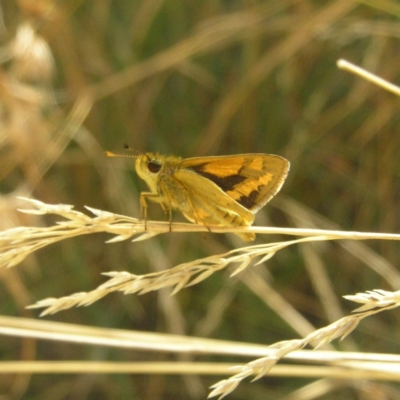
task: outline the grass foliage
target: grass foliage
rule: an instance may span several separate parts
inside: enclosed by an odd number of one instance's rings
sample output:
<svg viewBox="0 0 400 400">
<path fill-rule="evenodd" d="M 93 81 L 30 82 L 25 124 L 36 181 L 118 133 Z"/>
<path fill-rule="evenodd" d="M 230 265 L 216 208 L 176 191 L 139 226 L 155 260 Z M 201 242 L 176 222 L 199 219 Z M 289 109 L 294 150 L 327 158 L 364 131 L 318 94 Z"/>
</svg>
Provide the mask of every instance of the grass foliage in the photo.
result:
<svg viewBox="0 0 400 400">
<path fill-rule="evenodd" d="M 2 360 L 0 390 L 6 399 L 200 399 L 217 396 L 233 399 L 400 398 L 397 322 L 399 301 L 399 175 L 398 50 L 400 8 L 395 0 L 259 1 L 116 0 L 112 2 L 23 0 L 0 3 L 1 64 L 0 83 L 0 251 Z M 159 206 L 150 205 L 147 231 L 139 218 L 139 193 L 146 188 L 134 174 L 131 161 L 105 158 L 104 150 L 118 151 L 124 141 L 137 151 L 153 151 L 185 157 L 260 152 L 281 155 L 291 161 L 291 170 L 281 193 L 259 212 L 252 231 L 258 234 L 255 243 L 249 246 L 223 228 L 208 229 L 184 222 L 176 212 L 171 228 Z M 342 298 L 361 304 L 357 310 Z M 44 319 L 39 319 L 37 308 L 42 308 Z"/>
</svg>

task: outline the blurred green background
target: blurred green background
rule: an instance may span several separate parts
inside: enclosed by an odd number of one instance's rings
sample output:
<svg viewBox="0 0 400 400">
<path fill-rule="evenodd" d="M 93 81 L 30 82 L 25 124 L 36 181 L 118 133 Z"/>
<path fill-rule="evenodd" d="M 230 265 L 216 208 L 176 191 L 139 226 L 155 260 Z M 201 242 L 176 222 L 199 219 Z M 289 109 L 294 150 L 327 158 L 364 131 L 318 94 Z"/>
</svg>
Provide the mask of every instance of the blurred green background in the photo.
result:
<svg viewBox="0 0 400 400">
<path fill-rule="evenodd" d="M 400 147 L 398 97 L 335 67 L 338 59 L 345 58 L 394 83 L 400 82 L 400 6 L 398 1 L 222 0 L 63 0 L 1 1 L 0 139 L 1 227 L 50 225 L 58 219 L 23 216 L 15 210 L 26 205 L 15 197 L 23 195 L 54 204 L 71 204 L 85 213 L 84 205 L 135 217 L 139 217 L 139 193 L 147 187 L 135 174 L 132 160 L 105 158 L 104 149 L 120 153 L 125 142 L 137 151 L 154 151 L 186 157 L 261 152 L 281 155 L 291 161 L 291 172 L 280 194 L 257 214 L 256 225 L 294 227 L 337 228 L 354 231 L 399 232 L 399 153 Z M 296 322 L 282 319 L 282 310 L 256 291 L 250 282 L 262 280 L 316 329 L 348 314 L 355 307 L 340 296 L 377 288 L 393 290 L 395 283 L 387 279 L 371 254 L 379 254 L 381 264 L 398 269 L 399 243 L 398 242 L 322 243 L 285 249 L 265 264 L 230 279 L 228 270 L 212 275 L 209 279 L 170 298 L 167 290 L 139 296 L 114 293 L 88 307 L 68 310 L 45 319 L 94 326 L 170 333 L 267 344 L 305 335 Z M 1 314 L 37 318 L 39 311 L 24 308 L 41 299 L 92 290 L 106 280 L 100 273 L 116 270 L 139 274 L 171 268 L 177 264 L 240 247 L 243 243 L 233 235 L 166 234 L 145 242 L 105 244 L 110 235 L 90 235 L 62 242 L 39 251 L 20 266 L 1 272 Z M 0 380 L 1 399 L 206 399 L 208 387 L 222 377 L 196 377 L 194 382 L 175 375 L 9 375 Z M 69 360 L 152 361 L 175 360 L 177 356 L 4 337 L 0 346 L 2 360 Z M 332 345 L 341 350 L 399 353 L 399 315 L 394 311 L 366 319 L 348 339 Z M 228 399 L 282 399 L 313 381 L 288 377 L 243 382 Z M 348 382 L 332 386 L 317 398 L 376 399 L 398 398 L 398 387 L 390 382 Z M 150 205 L 149 218 L 166 220 L 159 205 Z M 257 243 L 277 241 L 285 237 L 258 236 Z M 213 360 L 243 362 L 237 359 L 212 358 Z M 184 220 L 177 212 L 173 220 Z"/>
</svg>

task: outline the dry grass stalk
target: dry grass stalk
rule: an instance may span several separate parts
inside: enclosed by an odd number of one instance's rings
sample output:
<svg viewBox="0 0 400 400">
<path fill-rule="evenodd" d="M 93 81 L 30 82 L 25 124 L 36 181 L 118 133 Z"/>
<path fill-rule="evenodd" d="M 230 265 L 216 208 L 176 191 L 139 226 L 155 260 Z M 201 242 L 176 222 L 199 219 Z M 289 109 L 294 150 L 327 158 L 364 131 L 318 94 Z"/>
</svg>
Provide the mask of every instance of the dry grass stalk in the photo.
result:
<svg viewBox="0 0 400 400">
<path fill-rule="evenodd" d="M 111 278 L 109 281 L 101 285 L 93 291 L 77 293 L 60 298 L 49 298 L 42 300 L 28 308 L 46 308 L 41 315 L 51 314 L 76 306 L 85 306 L 89 305 L 112 292 L 118 291 L 128 294 L 136 293 L 141 294 L 167 287 L 174 287 L 171 294 L 175 294 L 183 288 L 197 284 L 206 279 L 215 272 L 225 268 L 233 264 L 238 264 L 231 276 L 233 276 L 240 272 L 250 265 L 257 265 L 265 261 L 274 256 L 277 251 L 283 248 L 294 244 L 308 241 L 327 240 L 327 237 L 311 237 L 278 243 L 274 243 L 262 245 L 251 246 L 233 250 L 224 254 L 216 255 L 181 264 L 169 270 L 141 275 L 136 275 L 126 272 L 115 271 L 103 274 Z M 257 262 L 253 263 L 256 258 L 260 258 Z"/>
<path fill-rule="evenodd" d="M 353 295 L 343 296 L 348 299 L 364 305 L 353 311 L 354 314 L 342 318 L 327 326 L 313 332 L 302 339 L 284 341 L 273 344 L 269 347 L 273 352 L 267 356 L 252 361 L 243 366 L 234 367 L 240 372 L 227 379 L 219 381 L 210 388 L 215 389 L 209 394 L 209 398 L 220 395 L 219 399 L 223 398 L 234 390 L 243 379 L 250 376 L 255 375 L 253 381 L 259 379 L 265 375 L 278 361 L 289 353 L 303 349 L 307 345 L 312 344 L 314 348 L 318 348 L 331 341 L 337 338 L 343 339 L 355 329 L 361 320 L 374 314 L 400 306 L 400 291 L 391 292 L 379 290 L 370 291 Z"/>
<path fill-rule="evenodd" d="M 360 67 L 346 60 L 341 59 L 337 61 L 338 68 L 340 68 L 355 74 L 368 81 L 390 92 L 400 96 L 400 87 L 376 75 L 371 73 Z"/>
<path fill-rule="evenodd" d="M 115 291 L 120 291 L 126 294 L 136 293 L 141 294 L 167 287 L 174 287 L 172 294 L 176 293 L 185 287 L 194 285 L 204 280 L 217 271 L 225 268 L 233 264 L 237 265 L 232 275 L 239 273 L 250 265 L 257 265 L 273 257 L 277 251 L 299 243 L 343 239 L 389 239 L 400 240 L 400 235 L 393 235 L 369 233 L 274 228 L 271 232 L 302 235 L 307 237 L 280 242 L 243 247 L 228 252 L 181 264 L 169 270 L 141 275 L 136 275 L 126 272 L 113 272 L 105 273 L 111 279 L 90 292 L 82 292 L 59 298 L 50 298 L 39 301 L 29 308 L 46 308 L 42 315 L 52 314 L 62 310 L 77 306 L 86 306 Z M 44 228 L 32 228 L 24 227 L 14 228 L 0 233 L 0 266 L 7 267 L 15 266 L 33 252 L 50 244 L 72 237 L 101 232 L 106 232 L 116 235 L 109 243 L 128 239 L 137 236 L 133 241 L 145 240 L 161 233 L 167 232 L 171 229 L 175 231 L 205 231 L 206 227 L 193 224 L 173 224 L 173 229 L 168 223 L 148 222 L 146 229 L 143 221 L 128 217 L 99 210 L 88 208 L 96 217 L 91 217 L 74 210 L 72 205 L 51 205 L 32 199 L 25 199 L 38 209 L 21 211 L 33 214 L 55 214 L 63 216 L 67 221 L 58 222 L 55 226 Z M 272 233 L 266 228 L 250 228 L 258 233 Z M 218 227 L 218 231 L 231 231 L 230 227 Z"/>
</svg>

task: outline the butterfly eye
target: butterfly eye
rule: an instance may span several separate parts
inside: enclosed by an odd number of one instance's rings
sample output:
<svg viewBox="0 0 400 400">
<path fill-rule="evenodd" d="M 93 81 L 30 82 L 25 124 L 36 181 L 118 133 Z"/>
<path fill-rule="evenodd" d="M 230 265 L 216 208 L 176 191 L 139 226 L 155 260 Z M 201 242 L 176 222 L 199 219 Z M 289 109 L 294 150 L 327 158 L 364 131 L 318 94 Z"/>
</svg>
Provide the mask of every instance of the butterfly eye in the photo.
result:
<svg viewBox="0 0 400 400">
<path fill-rule="evenodd" d="M 147 165 L 149 171 L 153 173 L 157 173 L 159 172 L 161 168 L 161 164 L 157 162 L 153 161 L 149 161 Z"/>
</svg>

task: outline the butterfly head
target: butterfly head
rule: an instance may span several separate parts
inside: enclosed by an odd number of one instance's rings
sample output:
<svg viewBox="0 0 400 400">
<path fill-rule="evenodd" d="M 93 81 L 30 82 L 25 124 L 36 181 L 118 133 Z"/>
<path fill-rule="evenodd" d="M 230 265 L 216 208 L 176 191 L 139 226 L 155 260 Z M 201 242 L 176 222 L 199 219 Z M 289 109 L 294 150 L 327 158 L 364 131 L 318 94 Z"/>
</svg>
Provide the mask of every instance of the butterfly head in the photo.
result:
<svg viewBox="0 0 400 400">
<path fill-rule="evenodd" d="M 145 153 L 137 156 L 135 163 L 135 168 L 140 178 L 146 181 L 149 185 L 151 187 L 157 182 L 158 178 L 162 171 L 164 166 L 163 161 L 157 154 L 151 153 Z"/>
<path fill-rule="evenodd" d="M 158 178 L 160 174 L 163 170 L 165 157 L 161 156 L 157 153 L 138 153 L 131 149 L 128 145 L 124 144 L 124 149 L 132 151 L 137 154 L 117 154 L 107 151 L 105 152 L 106 156 L 111 157 L 120 157 L 135 158 L 135 167 L 136 171 L 140 178 L 147 182 L 150 187 L 151 188 L 155 187 L 157 183 Z"/>
</svg>

